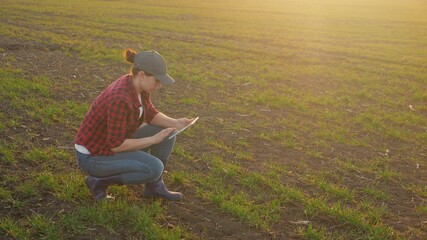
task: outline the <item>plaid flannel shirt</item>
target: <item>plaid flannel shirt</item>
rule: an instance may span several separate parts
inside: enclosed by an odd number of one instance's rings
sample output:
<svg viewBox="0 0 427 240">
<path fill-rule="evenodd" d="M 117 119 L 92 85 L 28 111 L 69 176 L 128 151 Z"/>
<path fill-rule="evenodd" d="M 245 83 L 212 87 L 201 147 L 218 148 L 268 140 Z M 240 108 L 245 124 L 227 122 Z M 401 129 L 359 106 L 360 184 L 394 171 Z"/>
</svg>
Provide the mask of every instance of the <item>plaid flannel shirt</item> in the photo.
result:
<svg viewBox="0 0 427 240">
<path fill-rule="evenodd" d="M 151 121 L 158 112 L 151 102 L 149 93 L 142 92 L 141 97 L 143 108 L 143 114 L 139 118 L 141 104 L 138 98 L 138 95 L 133 84 L 131 75 L 124 75 L 110 85 L 95 99 L 85 117 L 77 133 L 75 143 L 84 146 L 93 155 L 115 155 L 111 149 L 121 145 L 127 139 L 131 138 L 140 125 L 144 122 L 150 123 Z"/>
</svg>

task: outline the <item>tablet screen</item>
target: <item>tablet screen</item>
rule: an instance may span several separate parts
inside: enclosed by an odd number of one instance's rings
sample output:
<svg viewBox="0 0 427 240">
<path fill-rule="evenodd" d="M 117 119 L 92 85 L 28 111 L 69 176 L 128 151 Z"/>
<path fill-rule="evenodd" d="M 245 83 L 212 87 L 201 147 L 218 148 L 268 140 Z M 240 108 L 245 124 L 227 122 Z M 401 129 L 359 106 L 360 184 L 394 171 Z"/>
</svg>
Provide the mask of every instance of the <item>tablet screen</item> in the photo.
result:
<svg viewBox="0 0 427 240">
<path fill-rule="evenodd" d="M 168 139 L 170 139 L 182 132 L 195 123 L 199 118 L 200 117 L 196 117 L 192 122 L 180 130 L 175 132 L 170 136 L 169 137 Z"/>
</svg>

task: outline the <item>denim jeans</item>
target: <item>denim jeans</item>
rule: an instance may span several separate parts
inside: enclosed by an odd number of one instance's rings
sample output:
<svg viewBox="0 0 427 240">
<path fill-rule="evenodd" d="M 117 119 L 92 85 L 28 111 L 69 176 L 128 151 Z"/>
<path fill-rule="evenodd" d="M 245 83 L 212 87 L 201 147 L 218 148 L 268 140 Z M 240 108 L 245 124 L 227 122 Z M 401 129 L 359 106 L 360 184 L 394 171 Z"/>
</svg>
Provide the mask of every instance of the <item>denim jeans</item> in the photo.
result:
<svg viewBox="0 0 427 240">
<path fill-rule="evenodd" d="M 161 176 L 165 166 L 172 151 L 175 141 L 175 137 L 171 139 L 166 138 L 161 143 L 153 145 L 149 148 L 133 151 L 115 153 L 115 155 L 109 156 L 102 155 L 94 156 L 90 154 L 84 154 L 76 151 L 79 168 L 88 175 L 99 177 L 107 177 L 115 175 L 120 175 L 124 184 L 135 184 L 152 182 L 158 180 Z M 164 129 L 163 128 L 145 124 L 138 129 L 133 136 L 133 138 L 143 138 L 152 136 Z"/>
</svg>

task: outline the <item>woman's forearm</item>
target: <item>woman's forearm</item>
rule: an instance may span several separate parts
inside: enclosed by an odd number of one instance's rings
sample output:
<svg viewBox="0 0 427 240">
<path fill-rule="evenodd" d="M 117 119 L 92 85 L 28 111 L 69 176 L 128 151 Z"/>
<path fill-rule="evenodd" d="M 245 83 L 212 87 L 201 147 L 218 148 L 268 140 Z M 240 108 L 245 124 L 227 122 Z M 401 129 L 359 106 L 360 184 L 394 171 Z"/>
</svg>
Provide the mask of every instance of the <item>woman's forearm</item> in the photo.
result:
<svg viewBox="0 0 427 240">
<path fill-rule="evenodd" d="M 120 146 L 113 148 L 111 148 L 112 151 L 116 153 L 120 152 L 131 151 L 140 150 L 151 146 L 155 144 L 155 139 L 152 137 L 145 137 L 147 138 L 131 139 L 126 139 Z"/>
<path fill-rule="evenodd" d="M 150 124 L 161 127 L 168 128 L 172 127 L 176 128 L 177 126 L 177 120 L 173 118 L 169 117 L 164 114 L 160 112 L 158 113 L 157 113 L 151 121 Z"/>
</svg>

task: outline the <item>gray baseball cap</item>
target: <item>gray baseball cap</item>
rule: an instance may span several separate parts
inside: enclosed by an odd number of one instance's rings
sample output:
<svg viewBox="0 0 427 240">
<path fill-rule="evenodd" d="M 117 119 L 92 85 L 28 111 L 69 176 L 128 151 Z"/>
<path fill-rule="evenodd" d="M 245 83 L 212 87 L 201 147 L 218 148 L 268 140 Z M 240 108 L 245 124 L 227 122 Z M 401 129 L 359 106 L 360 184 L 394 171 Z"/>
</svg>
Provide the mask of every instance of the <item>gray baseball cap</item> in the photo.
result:
<svg viewBox="0 0 427 240">
<path fill-rule="evenodd" d="M 134 60 L 134 67 L 135 67 L 149 74 L 153 74 L 156 79 L 160 80 L 162 84 L 167 85 L 173 84 L 175 82 L 174 79 L 167 74 L 167 66 L 165 61 L 161 55 L 156 51 L 151 50 L 147 51 L 143 51 L 136 54 Z"/>
</svg>

